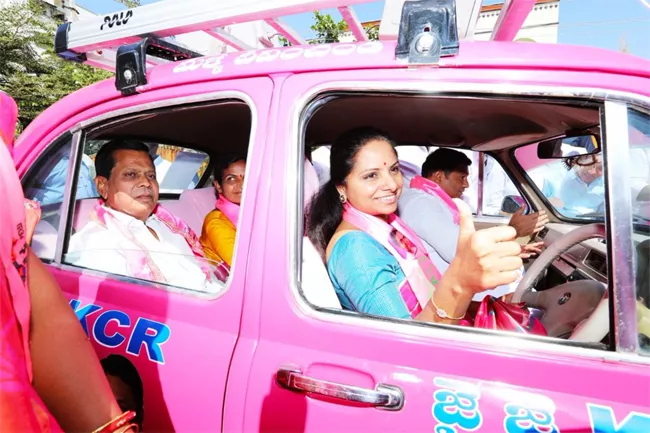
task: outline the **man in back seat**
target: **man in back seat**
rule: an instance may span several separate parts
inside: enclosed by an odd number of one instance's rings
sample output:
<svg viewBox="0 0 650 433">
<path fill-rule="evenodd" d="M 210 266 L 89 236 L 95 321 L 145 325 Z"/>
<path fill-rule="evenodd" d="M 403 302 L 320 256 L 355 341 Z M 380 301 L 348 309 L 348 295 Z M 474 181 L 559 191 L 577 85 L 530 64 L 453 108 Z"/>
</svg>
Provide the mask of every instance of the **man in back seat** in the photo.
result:
<svg viewBox="0 0 650 433">
<path fill-rule="evenodd" d="M 102 198 L 91 213 L 88 224 L 71 237 L 69 249 L 66 259 L 68 263 L 92 269 L 168 284 L 199 291 L 216 292 L 223 286 L 213 276 L 224 282 L 228 275 L 228 267 L 222 263 L 216 263 L 216 270 L 207 264 L 202 247 L 195 233 L 182 221 L 158 205 L 159 187 L 152 158 L 146 145 L 139 141 L 116 139 L 105 144 L 98 152 L 95 160 L 96 174 L 95 184 Z"/>
</svg>

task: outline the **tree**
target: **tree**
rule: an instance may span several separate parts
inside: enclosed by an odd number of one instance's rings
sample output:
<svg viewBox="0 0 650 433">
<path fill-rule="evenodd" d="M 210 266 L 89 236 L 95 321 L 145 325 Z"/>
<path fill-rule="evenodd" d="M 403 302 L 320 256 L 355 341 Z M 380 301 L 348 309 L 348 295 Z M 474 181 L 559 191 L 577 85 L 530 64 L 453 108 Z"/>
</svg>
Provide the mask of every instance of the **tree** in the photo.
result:
<svg viewBox="0 0 650 433">
<path fill-rule="evenodd" d="M 19 107 L 19 119 L 18 132 L 22 131 L 37 115 L 56 101 L 78 89 L 112 76 L 111 73 L 84 65 L 62 60 L 54 52 L 54 35 L 58 23 L 45 17 L 43 6 L 35 0 L 30 0 L 25 4 L 13 3 L 2 9 L 0 21 L 0 88 L 15 99 Z"/>
<path fill-rule="evenodd" d="M 315 10 L 314 15 L 315 23 L 310 27 L 318 36 L 310 41 L 311 44 L 330 43 L 334 43 L 339 42 L 342 35 L 348 31 L 347 23 L 343 20 L 336 22 L 334 20 L 329 14 L 322 14 Z M 378 40 L 378 25 L 372 25 L 374 26 L 363 28 L 369 41 L 374 41 Z"/>
<path fill-rule="evenodd" d="M 141 4 L 140 0 L 114 0 L 125 5 L 129 8 L 133 8 L 141 5 Z"/>
<path fill-rule="evenodd" d="M 379 25 L 375 25 L 366 29 L 365 28 L 367 38 L 371 41 L 375 41 L 379 40 Z"/>
<path fill-rule="evenodd" d="M 315 22 L 311 27 L 312 30 L 316 32 L 317 37 L 309 42 L 312 44 L 327 43 L 337 43 L 342 33 L 346 31 L 347 25 L 344 19 L 336 23 L 329 14 L 322 14 L 318 11 L 314 11 L 314 16 Z"/>
</svg>

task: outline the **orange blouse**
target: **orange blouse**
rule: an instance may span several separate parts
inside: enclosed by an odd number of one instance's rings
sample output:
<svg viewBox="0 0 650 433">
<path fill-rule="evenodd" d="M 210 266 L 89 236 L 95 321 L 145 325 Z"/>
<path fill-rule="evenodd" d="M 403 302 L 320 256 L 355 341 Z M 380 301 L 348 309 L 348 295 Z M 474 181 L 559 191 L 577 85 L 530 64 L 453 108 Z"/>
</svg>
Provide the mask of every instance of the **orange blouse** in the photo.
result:
<svg viewBox="0 0 650 433">
<path fill-rule="evenodd" d="M 236 235 L 236 226 L 219 210 L 215 209 L 208 214 L 205 219 L 203 225 L 200 240 L 207 258 L 213 260 L 226 262 L 228 266 L 232 266 L 233 254 Z"/>
</svg>

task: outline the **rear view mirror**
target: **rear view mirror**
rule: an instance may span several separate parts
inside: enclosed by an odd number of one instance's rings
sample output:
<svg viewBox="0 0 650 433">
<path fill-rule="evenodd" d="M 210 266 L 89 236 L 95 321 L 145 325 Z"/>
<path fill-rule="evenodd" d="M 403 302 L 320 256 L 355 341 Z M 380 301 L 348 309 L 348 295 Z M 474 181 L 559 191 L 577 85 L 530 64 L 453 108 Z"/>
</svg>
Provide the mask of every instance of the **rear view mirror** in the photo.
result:
<svg viewBox="0 0 650 433">
<path fill-rule="evenodd" d="M 525 201 L 522 197 L 513 195 L 508 195 L 503 199 L 501 207 L 501 212 L 507 214 L 513 214 L 517 212 L 521 206 L 526 206 L 525 212 L 527 212 L 527 206 Z"/>
<path fill-rule="evenodd" d="M 590 134 L 576 135 L 568 133 L 566 137 L 544 141 L 539 143 L 537 149 L 537 155 L 539 159 L 556 159 L 572 157 L 582 155 L 595 154 L 600 152 L 600 140 L 596 135 Z"/>
</svg>

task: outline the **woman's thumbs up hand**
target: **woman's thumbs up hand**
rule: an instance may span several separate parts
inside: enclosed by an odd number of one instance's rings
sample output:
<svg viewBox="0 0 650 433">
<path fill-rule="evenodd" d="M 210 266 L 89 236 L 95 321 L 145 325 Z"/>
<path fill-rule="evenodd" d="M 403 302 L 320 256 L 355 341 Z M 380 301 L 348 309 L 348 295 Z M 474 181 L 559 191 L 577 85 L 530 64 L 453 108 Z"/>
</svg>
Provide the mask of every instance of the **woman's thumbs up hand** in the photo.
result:
<svg viewBox="0 0 650 433">
<path fill-rule="evenodd" d="M 516 241 L 516 230 L 509 226 L 500 226 L 476 231 L 471 211 L 467 204 L 459 199 L 454 199 L 460 213 L 459 234 L 456 255 L 452 261 L 445 275 L 454 278 L 459 286 L 465 291 L 476 293 L 514 282 L 521 275 L 517 272 L 522 267 L 521 247 Z"/>
</svg>

